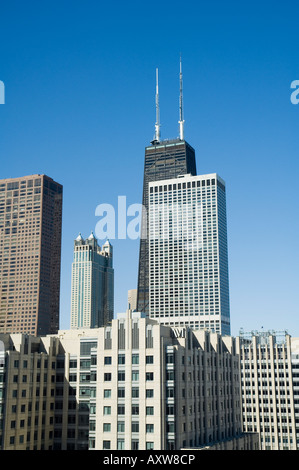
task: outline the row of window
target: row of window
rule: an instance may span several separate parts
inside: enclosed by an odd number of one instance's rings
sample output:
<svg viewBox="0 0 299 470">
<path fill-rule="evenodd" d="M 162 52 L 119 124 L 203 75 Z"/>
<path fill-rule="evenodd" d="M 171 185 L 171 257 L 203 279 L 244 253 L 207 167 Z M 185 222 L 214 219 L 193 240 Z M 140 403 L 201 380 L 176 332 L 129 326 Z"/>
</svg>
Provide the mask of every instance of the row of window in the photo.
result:
<svg viewBox="0 0 299 470">
<path fill-rule="evenodd" d="M 131 424 L 131 432 L 135 433 L 139 433 L 140 424 L 139 421 L 132 421 Z M 147 424 L 146 423 L 145 428 L 146 433 L 154 433 L 154 424 Z M 125 432 L 125 422 L 118 422 L 117 431 L 120 432 Z M 103 426 L 103 432 L 111 432 L 111 423 L 105 423 L 104 421 Z"/>
<path fill-rule="evenodd" d="M 139 415 L 139 405 L 135 404 L 131 406 L 131 416 L 135 416 Z M 125 415 L 125 405 L 120 403 L 117 407 L 117 414 L 120 415 Z M 104 406 L 103 409 L 103 415 L 108 416 L 106 415 L 111 415 L 112 410 L 112 406 Z M 154 415 L 154 407 L 152 406 L 146 406 L 146 416 L 150 416 Z M 93 405 L 94 409 L 92 414 L 95 414 L 95 405 Z"/>
</svg>

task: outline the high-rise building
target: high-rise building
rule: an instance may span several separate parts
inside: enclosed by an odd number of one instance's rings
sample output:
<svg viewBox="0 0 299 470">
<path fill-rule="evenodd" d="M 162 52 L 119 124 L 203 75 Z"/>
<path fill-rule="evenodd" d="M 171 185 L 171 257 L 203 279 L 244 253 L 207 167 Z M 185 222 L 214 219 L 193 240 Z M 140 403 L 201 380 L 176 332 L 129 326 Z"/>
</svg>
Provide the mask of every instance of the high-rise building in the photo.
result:
<svg viewBox="0 0 299 470">
<path fill-rule="evenodd" d="M 109 323 L 113 319 L 114 301 L 114 284 L 113 251 L 112 247 L 108 239 L 103 245 L 101 249 L 96 238 L 92 233 L 85 241 L 80 234 L 74 242 L 74 253 L 72 267 L 71 308 L 71 328 L 80 328 L 82 327 L 95 328 L 103 326 Z"/>
<path fill-rule="evenodd" d="M 54 419 L 55 407 L 56 378 L 59 373 L 60 364 L 57 360 L 59 341 L 58 337 L 49 335 L 41 337 L 24 334 L 0 334 L 0 341 L 2 348 L 0 355 L 4 359 L 0 366 L 0 450 L 53 450 L 55 423 Z"/>
<path fill-rule="evenodd" d="M 156 99 L 156 115 L 155 136 L 150 146 L 145 148 L 145 155 L 142 204 L 145 210 L 142 219 L 139 259 L 138 281 L 137 291 L 137 310 L 148 314 L 149 310 L 149 256 L 148 233 L 148 186 L 150 182 L 175 178 L 180 175 L 185 174 L 196 175 L 196 171 L 195 150 L 184 140 L 182 108 L 182 86 L 180 90 L 180 135 L 178 139 L 170 140 L 160 140 L 160 129 L 158 80 L 157 78 Z M 179 83 L 182 84 L 182 78 Z"/>
<path fill-rule="evenodd" d="M 0 316 L 0 332 L 6 333 L 26 333 L 36 335 L 41 335 L 58 332 L 59 326 L 60 279 L 61 247 L 62 205 L 62 186 L 46 175 L 33 175 L 17 178 L 0 180 L 0 291 L 1 295 Z"/>
<path fill-rule="evenodd" d="M 205 328 L 223 335 L 230 335 L 230 318 L 227 241 L 225 187 L 224 181 L 216 174 L 197 176 L 185 175 L 178 178 L 149 183 L 149 314 L 150 318 L 171 326 L 188 326 L 195 329 Z"/>
<path fill-rule="evenodd" d="M 183 327 L 180 332 L 148 319 L 138 312 L 127 311 L 113 319 L 110 326 L 94 329 L 59 331 L 59 340 L 61 344 L 61 355 L 56 359 L 65 366 L 56 373 L 63 375 L 56 382 L 56 396 L 54 449 L 94 450 L 171 450 L 192 447 L 212 446 L 234 440 L 243 442 L 239 373 L 239 361 L 235 351 L 235 339 L 204 331 L 194 331 Z M 252 439 L 247 445 L 253 446 Z"/>
<path fill-rule="evenodd" d="M 242 331 L 236 339 L 236 351 L 240 358 L 241 386 L 243 413 L 243 429 L 247 432 L 254 432 L 260 434 L 260 450 L 299 450 L 299 338 L 293 338 L 285 331 L 254 331 L 247 333 Z"/>
<path fill-rule="evenodd" d="M 0 335 L 0 360 L 0 446 L 0 450 L 151 450 L 155 451 L 189 449 L 258 450 L 258 435 L 253 433 L 243 433 L 242 425 L 239 368 L 239 358 L 236 352 L 235 339 L 204 331 L 193 331 L 186 327 L 179 329 L 167 327 L 149 319 L 138 312 L 127 311 L 113 319 L 110 325 L 100 328 L 59 331 L 57 335 L 50 335 L 40 338 L 22 334 Z"/>
</svg>

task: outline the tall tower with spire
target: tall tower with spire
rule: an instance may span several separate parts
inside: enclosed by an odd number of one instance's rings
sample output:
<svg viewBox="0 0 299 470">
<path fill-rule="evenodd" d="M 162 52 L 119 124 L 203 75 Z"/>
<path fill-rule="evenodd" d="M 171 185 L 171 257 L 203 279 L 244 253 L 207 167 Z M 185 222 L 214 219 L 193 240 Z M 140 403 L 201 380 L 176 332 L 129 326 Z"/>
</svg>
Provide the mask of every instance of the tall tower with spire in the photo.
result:
<svg viewBox="0 0 299 470">
<path fill-rule="evenodd" d="M 158 83 L 158 68 L 156 72 L 156 114 L 155 135 L 150 145 L 145 148 L 143 191 L 142 203 L 145 210 L 142 221 L 139 257 L 138 281 L 137 292 L 137 310 L 143 312 L 147 315 L 149 314 L 149 244 L 147 236 L 148 232 L 149 183 L 157 181 L 176 178 L 181 175 L 185 174 L 196 175 L 196 169 L 195 152 L 191 145 L 187 143 L 184 137 L 183 103 L 182 90 L 182 63 L 180 59 L 180 104 L 179 137 L 172 139 L 167 139 L 161 140 L 160 129 L 159 90 Z"/>
<path fill-rule="evenodd" d="M 96 238 L 92 232 L 87 239 L 84 239 L 80 233 L 74 242 L 74 253 L 72 267 L 71 308 L 71 328 L 93 328 L 105 326 L 112 320 L 114 311 L 114 281 L 113 258 L 113 249 L 108 239 L 101 248 Z"/>
</svg>

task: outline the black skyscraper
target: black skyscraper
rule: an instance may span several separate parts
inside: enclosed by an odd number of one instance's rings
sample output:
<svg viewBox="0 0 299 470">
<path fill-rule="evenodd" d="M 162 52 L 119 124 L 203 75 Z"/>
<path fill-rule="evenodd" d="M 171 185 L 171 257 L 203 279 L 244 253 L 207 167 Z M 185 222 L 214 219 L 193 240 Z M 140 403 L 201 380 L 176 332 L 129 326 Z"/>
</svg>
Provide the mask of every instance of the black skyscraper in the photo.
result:
<svg viewBox="0 0 299 470">
<path fill-rule="evenodd" d="M 196 170 L 195 151 L 185 140 L 179 139 L 174 140 L 153 141 L 151 146 L 145 148 L 145 154 L 144 176 L 143 189 L 143 198 L 142 202 L 148 216 L 148 186 L 149 182 L 175 178 L 180 175 L 187 174 L 196 175 Z M 148 217 L 143 218 L 142 234 L 146 234 L 146 237 L 140 239 L 139 268 L 138 277 L 137 310 L 148 314 L 149 292 L 149 246 L 147 237 L 148 235 Z"/>
</svg>

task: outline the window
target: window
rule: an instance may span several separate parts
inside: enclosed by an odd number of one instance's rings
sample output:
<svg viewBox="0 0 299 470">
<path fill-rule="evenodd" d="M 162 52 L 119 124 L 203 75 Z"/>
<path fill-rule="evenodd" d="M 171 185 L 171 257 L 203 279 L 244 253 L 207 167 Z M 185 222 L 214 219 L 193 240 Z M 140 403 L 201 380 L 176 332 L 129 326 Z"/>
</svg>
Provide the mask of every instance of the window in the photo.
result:
<svg viewBox="0 0 299 470">
<path fill-rule="evenodd" d="M 118 388 L 118 398 L 125 398 L 125 388 Z"/>
<path fill-rule="evenodd" d="M 135 422 L 133 420 L 131 426 L 133 427 L 131 428 L 132 432 L 134 432 L 138 433 L 139 431 L 139 422 Z"/>
<path fill-rule="evenodd" d="M 154 407 L 150 406 L 148 407 L 146 407 L 146 415 L 154 415 Z"/>
<path fill-rule="evenodd" d="M 124 439 L 118 439 L 117 442 L 117 450 L 124 450 L 125 448 L 125 443 Z"/>
<path fill-rule="evenodd" d="M 104 373 L 104 381 L 111 381 L 112 375 L 111 373 Z"/>
<path fill-rule="evenodd" d="M 146 356 L 146 364 L 153 364 L 154 362 L 154 358 L 151 354 L 150 356 Z"/>
<path fill-rule="evenodd" d="M 132 364 L 139 364 L 139 354 L 133 354 L 132 357 Z"/>
<path fill-rule="evenodd" d="M 123 421 L 118 421 L 117 426 L 117 431 L 120 432 L 125 432 L 125 422 Z"/>
<path fill-rule="evenodd" d="M 138 381 L 139 379 L 139 371 L 132 371 L 132 381 Z"/>
<path fill-rule="evenodd" d="M 132 405 L 132 415 L 139 415 L 139 405 Z"/>
<path fill-rule="evenodd" d="M 105 389 L 104 392 L 104 398 L 110 398 L 111 396 L 111 389 Z"/>
<path fill-rule="evenodd" d="M 125 371 L 119 371 L 118 374 L 118 381 L 125 381 Z"/>
<path fill-rule="evenodd" d="M 146 424 L 146 433 L 153 433 L 154 431 L 154 424 Z"/>
<path fill-rule="evenodd" d="M 111 365 L 112 363 L 112 358 L 111 356 L 108 356 L 104 357 L 104 364 L 107 365 Z"/>
<path fill-rule="evenodd" d="M 153 450 L 154 448 L 154 443 L 152 442 L 146 442 L 146 450 Z"/>
<path fill-rule="evenodd" d="M 154 373 L 152 372 L 146 372 L 146 381 L 153 381 L 154 379 Z"/>
<path fill-rule="evenodd" d="M 110 450 L 111 446 L 111 441 L 104 440 L 103 443 L 103 450 Z"/>
<path fill-rule="evenodd" d="M 118 415 L 125 415 L 125 406 L 123 405 L 118 405 Z"/>
<path fill-rule="evenodd" d="M 111 423 L 103 423 L 103 432 L 111 432 Z"/>
<path fill-rule="evenodd" d="M 111 406 L 104 406 L 103 411 L 104 411 L 104 415 L 111 415 Z"/>
<path fill-rule="evenodd" d="M 132 398 L 138 398 L 139 396 L 139 388 L 137 387 L 133 387 L 132 390 Z"/>
<path fill-rule="evenodd" d="M 125 354 L 119 354 L 118 357 L 118 364 L 120 365 L 124 365 L 125 363 Z"/>
<path fill-rule="evenodd" d="M 147 389 L 146 392 L 146 398 L 153 398 L 154 396 L 154 390 L 152 389 Z"/>
<path fill-rule="evenodd" d="M 134 450 L 138 450 L 139 448 L 139 441 L 137 440 L 132 440 L 131 445 L 131 449 Z"/>
</svg>

